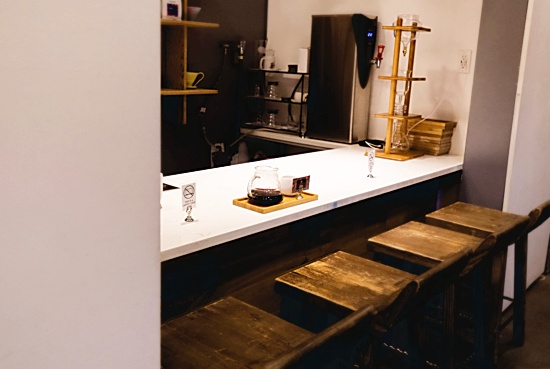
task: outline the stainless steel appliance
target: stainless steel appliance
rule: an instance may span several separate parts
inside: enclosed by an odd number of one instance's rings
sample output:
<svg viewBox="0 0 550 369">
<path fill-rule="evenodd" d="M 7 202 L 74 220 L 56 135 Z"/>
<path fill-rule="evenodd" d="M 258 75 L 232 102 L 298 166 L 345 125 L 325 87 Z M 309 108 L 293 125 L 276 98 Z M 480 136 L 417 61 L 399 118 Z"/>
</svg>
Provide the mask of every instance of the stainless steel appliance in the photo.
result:
<svg viewBox="0 0 550 369">
<path fill-rule="evenodd" d="M 377 18 L 372 19 L 360 14 L 351 15 L 314 15 L 312 21 L 310 60 L 310 72 L 308 106 L 307 137 L 345 143 L 353 143 L 367 139 L 371 84 L 369 79 L 371 64 L 375 50 L 377 24 Z"/>
</svg>

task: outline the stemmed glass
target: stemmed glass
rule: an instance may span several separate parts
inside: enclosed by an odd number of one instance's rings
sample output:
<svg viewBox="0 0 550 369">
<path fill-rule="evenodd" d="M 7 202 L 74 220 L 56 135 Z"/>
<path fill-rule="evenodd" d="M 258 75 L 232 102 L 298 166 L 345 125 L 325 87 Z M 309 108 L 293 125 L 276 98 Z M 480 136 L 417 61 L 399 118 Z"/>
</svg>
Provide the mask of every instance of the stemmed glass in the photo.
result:
<svg viewBox="0 0 550 369">
<path fill-rule="evenodd" d="M 369 174 L 366 176 L 369 178 L 374 178 L 373 174 L 372 174 L 374 163 L 375 153 L 375 149 L 373 148 L 369 148 L 367 152 L 368 152 L 368 166 Z"/>
<path fill-rule="evenodd" d="M 187 206 L 185 209 L 186 214 L 186 218 L 183 220 L 186 222 L 193 222 L 194 220 L 191 215 L 192 211 L 192 207 L 191 206 Z"/>
</svg>

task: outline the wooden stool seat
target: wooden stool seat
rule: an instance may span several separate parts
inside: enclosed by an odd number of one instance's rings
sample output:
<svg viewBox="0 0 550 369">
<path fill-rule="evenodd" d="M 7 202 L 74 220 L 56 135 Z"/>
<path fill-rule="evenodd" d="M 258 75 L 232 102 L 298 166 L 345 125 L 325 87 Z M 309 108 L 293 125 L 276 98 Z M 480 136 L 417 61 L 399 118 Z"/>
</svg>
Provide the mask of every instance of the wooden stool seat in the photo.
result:
<svg viewBox="0 0 550 369">
<path fill-rule="evenodd" d="M 298 294 L 302 297 L 307 296 L 307 300 L 316 303 L 328 304 L 334 313 L 340 313 L 354 311 L 365 305 L 371 305 L 378 311 L 383 310 L 391 301 L 391 297 L 401 290 L 417 276 L 364 258 L 344 252 L 338 251 L 319 260 L 294 270 L 276 278 L 276 289 L 282 294 Z"/>
<path fill-rule="evenodd" d="M 484 238 L 491 234 L 502 234 L 513 228 L 526 217 L 476 205 L 460 202 L 455 203 L 435 211 L 426 215 L 426 223 L 468 234 Z M 514 243 L 513 239 L 510 243 Z"/>
<path fill-rule="evenodd" d="M 319 362 L 334 360 L 330 345 L 343 335 L 358 331 L 363 332 L 370 323 L 375 312 L 372 306 L 365 306 L 340 320 L 317 334 L 311 332 L 290 323 L 280 318 L 232 297 L 228 297 L 165 323 L 161 327 L 161 368 L 166 369 L 263 369 L 302 368 L 318 367 Z M 329 351 L 328 358 L 325 350 Z"/>
<path fill-rule="evenodd" d="M 469 257 L 469 250 L 461 250 L 422 274 L 417 275 L 340 251 L 330 255 L 276 278 L 276 289 L 284 295 L 312 304 L 320 309 L 335 313 L 357 309 L 368 304 L 372 305 L 378 312 L 371 330 L 368 335 L 374 348 L 371 349 L 371 366 L 378 367 L 377 352 L 381 349 L 382 335 L 405 317 L 418 314 L 417 308 L 433 297 L 442 292 L 445 287 L 454 283 L 460 272 L 464 268 Z M 415 318 L 407 320 L 410 327 L 408 333 L 415 337 L 409 340 L 408 357 L 415 368 L 424 360 L 422 354 L 423 346 L 420 320 Z"/>
<path fill-rule="evenodd" d="M 415 221 L 411 221 L 395 228 L 373 237 L 368 240 L 368 249 L 376 253 L 388 255 L 403 260 L 427 267 L 432 267 L 460 251 L 473 251 L 484 240 L 481 238 L 448 230 Z"/>
<path fill-rule="evenodd" d="M 234 298 L 229 297 L 213 303 L 193 312 L 163 324 L 161 328 L 162 358 L 162 367 L 166 369 L 171 368 L 249 368 L 250 364 L 265 361 L 272 359 L 307 340 L 313 337 L 314 333 L 305 330 L 268 313 Z"/>
</svg>

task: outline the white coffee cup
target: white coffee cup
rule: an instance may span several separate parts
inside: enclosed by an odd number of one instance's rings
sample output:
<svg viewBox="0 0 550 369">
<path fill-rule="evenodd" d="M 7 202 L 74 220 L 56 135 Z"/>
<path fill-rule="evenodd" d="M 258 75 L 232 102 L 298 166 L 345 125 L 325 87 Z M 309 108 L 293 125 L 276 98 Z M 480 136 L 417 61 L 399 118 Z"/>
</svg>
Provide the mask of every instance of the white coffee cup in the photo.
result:
<svg viewBox="0 0 550 369">
<path fill-rule="evenodd" d="M 301 192 L 309 189 L 310 175 L 302 176 L 293 176 L 287 175 L 281 177 L 279 181 L 280 183 L 280 189 L 283 195 L 288 196 L 293 196 L 300 195 Z"/>
<path fill-rule="evenodd" d="M 297 195 L 297 192 L 293 192 L 293 181 L 295 177 L 296 176 L 282 176 L 280 180 L 280 189 L 283 195 L 288 196 L 293 196 Z"/>
<path fill-rule="evenodd" d="M 275 54 L 274 50 L 268 49 L 266 52 L 265 56 L 260 59 L 260 69 L 267 70 L 274 70 L 275 68 Z"/>
<path fill-rule="evenodd" d="M 294 94 L 292 101 L 295 102 L 307 102 L 308 93 L 307 92 L 303 93 L 299 91 L 296 91 Z"/>
</svg>

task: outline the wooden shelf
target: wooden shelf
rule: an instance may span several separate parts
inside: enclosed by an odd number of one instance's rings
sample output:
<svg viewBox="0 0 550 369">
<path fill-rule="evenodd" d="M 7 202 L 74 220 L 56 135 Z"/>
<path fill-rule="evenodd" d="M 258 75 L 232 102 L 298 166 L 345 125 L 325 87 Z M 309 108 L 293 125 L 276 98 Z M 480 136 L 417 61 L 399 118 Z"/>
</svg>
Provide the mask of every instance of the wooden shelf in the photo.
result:
<svg viewBox="0 0 550 369">
<path fill-rule="evenodd" d="M 379 79 L 384 80 L 406 81 L 424 81 L 427 79 L 424 77 L 412 77 L 394 76 L 378 76 Z"/>
<path fill-rule="evenodd" d="M 415 26 L 417 27 L 409 26 L 382 26 L 383 31 L 384 30 L 399 30 L 409 32 L 431 32 L 430 28 Z"/>
<path fill-rule="evenodd" d="M 186 21 L 181 20 L 161 19 L 161 25 L 166 26 L 184 27 L 203 28 L 219 28 L 219 24 L 215 23 L 206 22 Z"/>
<path fill-rule="evenodd" d="M 377 118 L 380 118 L 402 120 L 409 120 L 421 118 L 421 115 L 419 114 L 410 114 L 406 116 L 398 115 L 391 115 L 387 113 L 382 113 L 380 114 L 375 114 L 376 119 Z"/>
<path fill-rule="evenodd" d="M 180 89 L 161 89 L 161 96 L 177 96 L 198 95 L 211 95 L 216 94 L 219 92 L 217 90 L 209 89 L 188 89 L 184 90 Z"/>
<path fill-rule="evenodd" d="M 262 72 L 268 73 L 287 74 L 291 75 L 304 76 L 309 75 L 309 73 L 307 72 L 289 72 L 288 70 L 272 69 L 266 69 L 254 68 L 250 68 L 251 71 Z"/>
<path fill-rule="evenodd" d="M 187 96 L 206 95 L 214 95 L 219 93 L 216 89 L 193 88 L 180 87 L 186 86 L 188 71 L 187 67 L 188 59 L 188 28 L 215 29 L 221 26 L 217 23 L 192 21 L 188 20 L 188 0 L 183 0 L 182 5 L 183 13 L 182 18 L 185 20 L 177 19 L 161 19 L 161 80 L 161 96 L 181 96 L 181 120 L 184 125 L 187 121 Z"/>
</svg>

